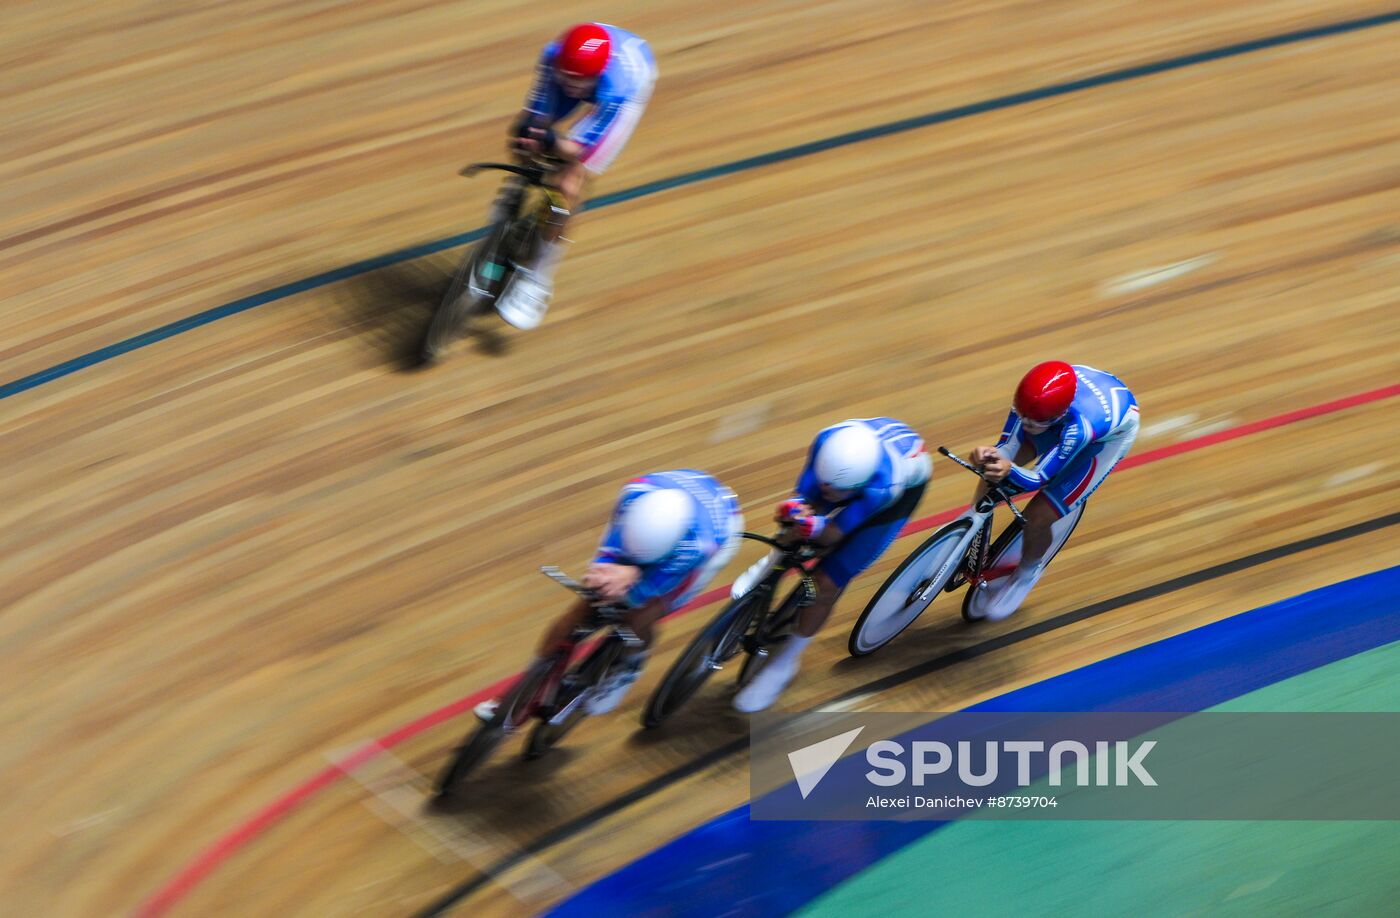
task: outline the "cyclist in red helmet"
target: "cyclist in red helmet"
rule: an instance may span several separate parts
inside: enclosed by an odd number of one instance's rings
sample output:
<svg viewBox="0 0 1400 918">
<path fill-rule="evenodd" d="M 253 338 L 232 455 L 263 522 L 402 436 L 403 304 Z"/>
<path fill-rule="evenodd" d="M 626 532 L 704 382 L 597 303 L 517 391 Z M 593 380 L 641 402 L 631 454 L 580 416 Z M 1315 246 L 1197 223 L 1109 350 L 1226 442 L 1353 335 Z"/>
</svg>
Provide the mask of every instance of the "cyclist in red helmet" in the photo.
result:
<svg viewBox="0 0 1400 918">
<path fill-rule="evenodd" d="M 648 103 L 656 76 L 655 60 L 647 43 L 638 36 L 609 24 L 587 23 L 574 26 L 543 50 L 536 76 L 521 113 L 511 129 L 509 143 L 513 153 L 524 158 L 544 152 L 564 161 L 555 181 L 568 199 L 570 212 L 578 210 L 587 178 L 602 174 L 625 145 Z M 542 246 L 534 264 L 520 269 L 496 307 L 506 322 L 524 330 L 540 324 L 552 293 L 554 272 L 561 255 L 563 223 L 541 229 Z M 575 113 L 581 105 L 589 107 L 565 135 L 556 135 L 555 126 Z"/>
<path fill-rule="evenodd" d="M 980 468 L 984 479 L 1011 493 L 1040 492 L 1025 509 L 1025 532 L 989 561 L 986 574 L 976 585 L 967 607 L 970 617 L 1000 620 L 1017 611 L 1049 562 L 1066 541 L 1082 514 L 1087 499 L 1131 448 L 1139 428 L 1139 409 L 1133 393 L 1116 376 L 1085 366 L 1052 361 L 1035 365 L 1017 385 L 1012 410 L 996 445 L 975 448 L 968 459 Z M 980 498 L 987 485 L 983 483 L 975 496 Z"/>
</svg>

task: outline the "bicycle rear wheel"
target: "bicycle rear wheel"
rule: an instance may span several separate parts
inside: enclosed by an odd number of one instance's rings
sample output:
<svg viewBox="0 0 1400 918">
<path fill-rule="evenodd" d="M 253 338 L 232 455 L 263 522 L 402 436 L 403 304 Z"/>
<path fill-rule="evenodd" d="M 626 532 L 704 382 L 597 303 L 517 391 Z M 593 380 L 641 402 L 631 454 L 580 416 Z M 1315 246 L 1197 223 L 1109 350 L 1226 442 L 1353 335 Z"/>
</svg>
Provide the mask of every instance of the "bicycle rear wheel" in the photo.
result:
<svg viewBox="0 0 1400 918">
<path fill-rule="evenodd" d="M 854 626 L 849 639 L 848 650 L 852 656 L 863 656 L 881 648 L 904 630 L 925 611 L 950 578 L 957 573 L 960 559 L 959 551 L 972 524 L 969 520 L 959 519 L 940 529 L 900 564 L 872 598 Z"/>
<path fill-rule="evenodd" d="M 617 660 L 623 648 L 623 641 L 615 634 L 610 634 L 600 642 L 577 667 L 565 676 L 560 692 L 553 706 L 555 713 L 548 718 L 540 721 L 530 734 L 524 753 L 525 759 L 536 759 L 548 752 L 586 716 L 586 693 L 602 681 Z"/>
<path fill-rule="evenodd" d="M 989 550 L 987 565 L 988 571 L 1013 567 L 1019 564 L 1023 531 L 1022 525 L 1018 519 L 1009 524 L 998 537 Z M 1069 516 L 1061 518 L 1052 528 L 1053 539 L 1051 548 L 1042 563 L 1042 568 L 1047 568 L 1067 542 L 1083 515 L 1087 503 L 1081 503 Z M 970 606 L 975 593 L 975 587 L 965 593 L 962 601 L 961 612 L 963 619 L 970 623 L 979 623 L 983 620 L 970 613 Z"/>
<path fill-rule="evenodd" d="M 642 723 L 647 728 L 657 727 L 687 703 L 720 665 L 733 657 L 740 648 L 742 638 L 759 606 L 759 595 L 764 589 L 754 589 L 728 604 L 691 642 L 685 651 L 670 668 L 644 708 Z"/>
<path fill-rule="evenodd" d="M 457 747 L 451 760 L 439 777 L 435 787 L 435 799 L 439 802 L 447 802 L 454 798 L 459 787 L 466 777 L 485 760 L 507 734 L 519 728 L 533 713 L 555 667 L 560 662 L 556 656 L 538 661 L 526 671 L 500 702 L 490 721 L 479 724 L 466 740 Z"/>
</svg>

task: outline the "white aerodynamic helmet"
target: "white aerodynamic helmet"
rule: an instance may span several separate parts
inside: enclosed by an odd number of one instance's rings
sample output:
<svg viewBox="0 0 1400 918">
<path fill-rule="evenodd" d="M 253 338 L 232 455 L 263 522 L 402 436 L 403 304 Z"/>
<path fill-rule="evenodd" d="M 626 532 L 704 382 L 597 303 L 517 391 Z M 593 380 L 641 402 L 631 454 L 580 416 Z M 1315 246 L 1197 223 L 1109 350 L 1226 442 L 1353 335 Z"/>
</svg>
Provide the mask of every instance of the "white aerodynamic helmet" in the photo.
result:
<svg viewBox="0 0 1400 918">
<path fill-rule="evenodd" d="M 882 446 L 878 436 L 867 426 L 857 422 L 838 427 L 820 446 L 815 459 L 815 472 L 820 482 L 838 490 L 853 490 L 866 484 L 874 475 L 879 468 Z"/>
<path fill-rule="evenodd" d="M 653 564 L 672 552 L 690 529 L 695 519 L 695 508 L 693 499 L 685 492 L 674 488 L 651 490 L 627 504 L 620 521 L 621 539 L 624 551 L 629 559 L 638 564 Z"/>
</svg>

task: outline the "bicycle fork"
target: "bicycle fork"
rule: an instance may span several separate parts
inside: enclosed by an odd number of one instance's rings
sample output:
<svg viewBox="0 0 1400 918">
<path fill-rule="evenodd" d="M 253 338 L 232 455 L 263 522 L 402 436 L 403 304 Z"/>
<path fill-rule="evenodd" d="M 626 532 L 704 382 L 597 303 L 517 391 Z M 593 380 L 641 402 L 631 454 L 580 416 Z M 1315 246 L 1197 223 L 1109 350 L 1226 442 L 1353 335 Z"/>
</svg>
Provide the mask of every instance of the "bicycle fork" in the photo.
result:
<svg viewBox="0 0 1400 918">
<path fill-rule="evenodd" d="M 976 530 L 969 548 L 961 557 L 961 567 L 944 587 L 944 592 L 951 592 L 968 583 L 977 584 L 982 578 L 982 573 L 988 560 L 991 540 L 992 518 L 989 513 L 982 521 Z"/>
<path fill-rule="evenodd" d="M 752 656 L 765 660 L 770 654 L 769 647 L 779 635 L 795 623 L 802 610 L 816 602 L 816 588 L 810 575 L 804 575 L 798 587 L 799 591 L 790 616 L 778 621 L 771 621 L 767 615 L 749 639 L 747 648 Z"/>
</svg>

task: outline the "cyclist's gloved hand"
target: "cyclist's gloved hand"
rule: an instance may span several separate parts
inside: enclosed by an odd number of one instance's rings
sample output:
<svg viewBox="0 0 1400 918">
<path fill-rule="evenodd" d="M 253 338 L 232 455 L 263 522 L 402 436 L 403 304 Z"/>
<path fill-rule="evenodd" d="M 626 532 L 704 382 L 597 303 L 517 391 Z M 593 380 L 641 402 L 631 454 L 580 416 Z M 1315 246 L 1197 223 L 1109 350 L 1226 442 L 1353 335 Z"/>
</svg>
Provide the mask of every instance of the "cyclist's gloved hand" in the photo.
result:
<svg viewBox="0 0 1400 918">
<path fill-rule="evenodd" d="M 827 521 L 826 517 L 818 515 L 809 515 L 799 520 L 793 522 L 794 530 L 806 541 L 811 541 L 820 536 L 826 525 Z"/>
<path fill-rule="evenodd" d="M 994 483 L 1002 480 L 1009 474 L 1011 467 L 1011 462 L 1002 455 L 995 447 L 987 446 L 980 446 L 973 450 L 969 457 L 969 462 L 978 468 L 985 479 Z"/>
<path fill-rule="evenodd" d="M 584 587 L 595 592 L 599 598 L 608 601 L 615 601 L 624 597 L 640 578 L 640 568 L 630 565 L 603 563 L 594 563 L 588 570 L 581 581 Z"/>
<path fill-rule="evenodd" d="M 811 510 L 805 502 L 798 498 L 791 498 L 780 503 L 775 511 L 774 521 L 780 524 L 794 523 L 806 517 L 811 515 Z"/>
<path fill-rule="evenodd" d="M 526 157 L 552 153 L 557 146 L 557 135 L 551 126 L 545 125 L 532 118 L 523 118 L 514 126 L 511 150 L 518 155 Z"/>
</svg>

